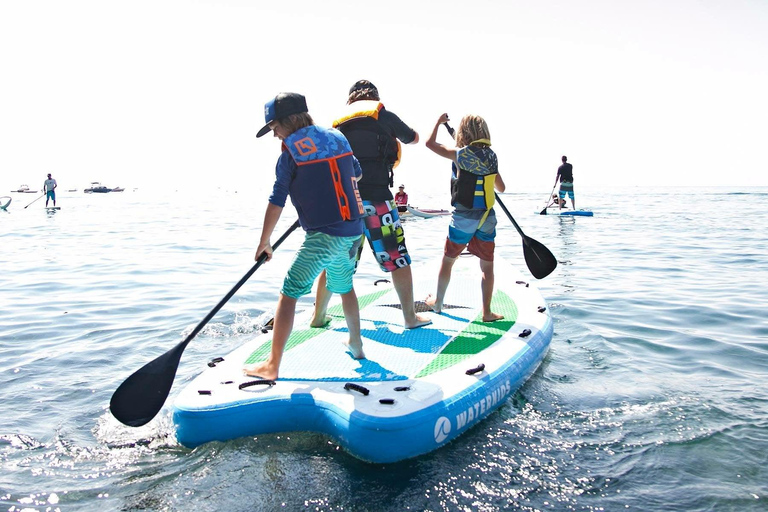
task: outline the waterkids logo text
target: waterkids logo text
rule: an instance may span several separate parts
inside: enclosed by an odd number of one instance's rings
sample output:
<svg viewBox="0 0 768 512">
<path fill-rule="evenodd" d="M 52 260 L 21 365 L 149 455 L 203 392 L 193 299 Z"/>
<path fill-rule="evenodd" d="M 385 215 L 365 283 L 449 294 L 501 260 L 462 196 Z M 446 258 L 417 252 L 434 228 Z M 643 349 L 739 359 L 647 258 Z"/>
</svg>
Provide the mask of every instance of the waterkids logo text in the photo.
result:
<svg viewBox="0 0 768 512">
<path fill-rule="evenodd" d="M 461 430 L 469 427 L 486 413 L 492 410 L 506 399 L 512 390 L 509 380 L 507 380 L 489 392 L 486 396 L 475 402 L 469 407 L 456 415 L 455 426 L 457 434 Z M 436 443 L 441 443 L 447 439 L 453 429 L 451 421 L 446 416 L 441 416 L 436 420 L 434 428 L 434 438 Z"/>
<path fill-rule="evenodd" d="M 484 415 L 488 411 L 492 409 L 507 397 L 511 391 L 511 387 L 509 381 L 505 381 L 489 393 L 483 398 L 473 404 L 465 410 L 459 413 L 456 417 L 456 426 L 457 430 L 465 428 Z"/>
</svg>

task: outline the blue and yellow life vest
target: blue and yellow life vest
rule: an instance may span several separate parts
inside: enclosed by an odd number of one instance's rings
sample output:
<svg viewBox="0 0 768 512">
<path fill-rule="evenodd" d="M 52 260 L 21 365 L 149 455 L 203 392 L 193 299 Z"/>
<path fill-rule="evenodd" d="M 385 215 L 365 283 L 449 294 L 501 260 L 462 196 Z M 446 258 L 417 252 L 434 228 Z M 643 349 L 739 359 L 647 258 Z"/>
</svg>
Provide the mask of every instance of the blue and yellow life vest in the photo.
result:
<svg viewBox="0 0 768 512">
<path fill-rule="evenodd" d="M 398 166 L 401 158 L 401 146 L 399 141 L 385 130 L 378 121 L 380 111 L 385 107 L 381 102 L 373 100 L 359 100 L 347 105 L 344 115 L 333 122 L 333 127 L 338 129 L 347 137 L 356 157 L 365 168 L 365 161 L 370 160 L 384 162 L 389 171 L 386 176 L 370 176 L 366 174 L 365 179 L 368 184 L 374 181 L 388 184 L 388 186 L 392 187 L 392 170 Z"/>
<path fill-rule="evenodd" d="M 337 223 L 342 221 L 359 219 L 364 216 L 363 204 L 357 187 L 352 150 L 344 136 L 337 130 L 323 128 L 312 125 L 298 130 L 284 140 L 284 149 L 289 151 L 298 168 L 294 179 L 289 186 L 290 197 L 298 213 L 301 226 L 307 230 Z"/>
<path fill-rule="evenodd" d="M 460 205 L 467 209 L 483 211 L 490 211 L 495 203 L 495 195 L 494 191 L 495 179 L 498 172 L 497 158 L 494 152 L 488 147 L 470 145 L 457 151 L 458 170 L 456 164 L 453 165 L 454 175 L 451 183 L 452 193 L 452 206 Z M 476 141 L 477 142 L 488 143 L 486 140 Z"/>
</svg>

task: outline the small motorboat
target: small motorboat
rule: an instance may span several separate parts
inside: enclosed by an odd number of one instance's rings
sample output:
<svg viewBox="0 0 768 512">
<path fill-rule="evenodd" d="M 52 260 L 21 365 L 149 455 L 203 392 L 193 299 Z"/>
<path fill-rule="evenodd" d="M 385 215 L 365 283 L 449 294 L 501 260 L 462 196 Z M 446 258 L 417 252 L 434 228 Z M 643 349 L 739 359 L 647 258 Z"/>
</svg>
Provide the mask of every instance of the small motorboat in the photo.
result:
<svg viewBox="0 0 768 512">
<path fill-rule="evenodd" d="M 13 190 L 10 192 L 23 193 L 37 193 L 37 190 L 30 190 L 29 186 L 25 184 L 22 184 L 17 190 Z"/>
<path fill-rule="evenodd" d="M 84 193 L 107 193 L 112 191 L 112 189 L 103 185 L 99 182 L 91 182 L 91 186 L 84 189 Z"/>
</svg>

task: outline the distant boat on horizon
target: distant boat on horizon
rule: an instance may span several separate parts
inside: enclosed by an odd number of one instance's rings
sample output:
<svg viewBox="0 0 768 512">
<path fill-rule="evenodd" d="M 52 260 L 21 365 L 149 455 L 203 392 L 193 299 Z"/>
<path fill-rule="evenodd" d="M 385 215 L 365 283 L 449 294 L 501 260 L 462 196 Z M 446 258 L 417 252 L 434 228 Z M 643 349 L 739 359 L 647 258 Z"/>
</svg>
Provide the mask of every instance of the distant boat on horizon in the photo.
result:
<svg viewBox="0 0 768 512">
<path fill-rule="evenodd" d="M 84 189 L 84 193 L 107 193 L 112 191 L 112 189 L 103 185 L 99 182 L 91 182 L 91 187 Z"/>
<path fill-rule="evenodd" d="M 112 192 L 123 192 L 125 189 L 122 187 L 116 187 L 112 189 Z"/>
<path fill-rule="evenodd" d="M 28 185 L 24 184 L 22 184 L 17 190 L 13 190 L 10 192 L 23 193 L 37 193 L 37 190 L 30 190 Z"/>
</svg>

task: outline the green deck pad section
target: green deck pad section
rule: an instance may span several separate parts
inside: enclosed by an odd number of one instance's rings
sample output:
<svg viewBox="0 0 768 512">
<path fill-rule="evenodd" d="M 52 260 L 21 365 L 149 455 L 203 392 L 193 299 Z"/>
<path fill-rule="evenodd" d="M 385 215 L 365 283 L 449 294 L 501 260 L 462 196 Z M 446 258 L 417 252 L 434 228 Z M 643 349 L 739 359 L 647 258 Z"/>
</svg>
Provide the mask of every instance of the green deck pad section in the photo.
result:
<svg viewBox="0 0 768 512">
<path fill-rule="evenodd" d="M 321 327 L 310 327 L 300 330 L 294 330 L 289 337 L 286 343 L 284 353 L 301 344 L 327 331 L 328 325 Z M 258 363 L 266 360 L 271 348 L 272 339 L 270 339 L 257 348 L 248 358 L 245 362 L 246 365 Z M 390 291 L 389 288 L 371 293 L 358 298 L 360 311 L 376 300 Z M 342 305 L 338 304 L 328 309 L 327 316 L 344 318 Z"/>
<path fill-rule="evenodd" d="M 390 291 L 390 289 L 389 288 L 371 293 L 358 298 L 359 309 L 362 310 L 376 300 Z M 334 317 L 342 317 L 344 316 L 342 303 L 338 303 L 327 310 L 327 315 Z"/>
<path fill-rule="evenodd" d="M 482 312 L 460 333 L 444 347 L 442 351 L 425 367 L 415 377 L 420 378 L 442 370 L 455 365 L 491 346 L 509 331 L 516 322 L 518 314 L 517 304 L 508 295 L 498 289 L 494 294 L 491 303 L 492 312 L 504 315 L 503 319 L 493 322 L 482 322 Z"/>
</svg>

